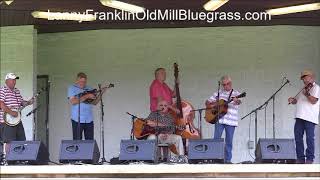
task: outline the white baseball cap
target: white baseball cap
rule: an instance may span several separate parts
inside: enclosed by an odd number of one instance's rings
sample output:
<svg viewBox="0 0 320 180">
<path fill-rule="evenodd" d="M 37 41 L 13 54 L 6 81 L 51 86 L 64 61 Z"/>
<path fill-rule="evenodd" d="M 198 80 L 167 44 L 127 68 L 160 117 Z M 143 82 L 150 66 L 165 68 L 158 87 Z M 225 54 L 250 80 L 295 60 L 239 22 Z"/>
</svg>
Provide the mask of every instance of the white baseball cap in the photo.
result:
<svg viewBox="0 0 320 180">
<path fill-rule="evenodd" d="M 18 79 L 20 78 L 13 73 L 8 73 L 7 75 L 6 73 L 5 80 L 12 79 Z"/>
</svg>

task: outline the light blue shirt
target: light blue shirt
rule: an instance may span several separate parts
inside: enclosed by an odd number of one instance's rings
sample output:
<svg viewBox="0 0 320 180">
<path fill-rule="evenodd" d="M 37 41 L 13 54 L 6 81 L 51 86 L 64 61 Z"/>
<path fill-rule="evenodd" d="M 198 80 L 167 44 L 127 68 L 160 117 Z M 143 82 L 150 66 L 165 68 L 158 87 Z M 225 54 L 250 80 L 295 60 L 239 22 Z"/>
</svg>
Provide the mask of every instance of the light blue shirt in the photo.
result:
<svg viewBox="0 0 320 180">
<path fill-rule="evenodd" d="M 81 102 L 80 105 L 80 123 L 91 123 L 93 120 L 92 104 L 88 104 Z M 77 95 L 86 91 L 89 91 L 94 89 L 86 85 L 82 90 L 79 86 L 75 84 L 68 87 L 68 99 L 69 99 L 74 96 L 75 97 L 77 97 Z M 71 119 L 76 122 L 78 122 L 78 114 L 79 114 L 78 110 L 79 104 L 74 104 L 76 105 L 72 105 L 71 110 Z"/>
</svg>

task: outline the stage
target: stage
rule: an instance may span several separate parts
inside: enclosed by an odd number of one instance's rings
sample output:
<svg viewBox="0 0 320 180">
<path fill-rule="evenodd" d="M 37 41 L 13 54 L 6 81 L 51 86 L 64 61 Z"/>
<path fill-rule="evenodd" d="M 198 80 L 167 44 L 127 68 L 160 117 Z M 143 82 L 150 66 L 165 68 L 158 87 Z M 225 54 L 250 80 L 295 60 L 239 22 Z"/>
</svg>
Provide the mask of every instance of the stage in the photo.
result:
<svg viewBox="0 0 320 180">
<path fill-rule="evenodd" d="M 320 177 L 320 164 L 302 164 L 304 165 L 296 164 L 161 164 L 153 165 L 137 163 L 138 164 L 122 165 L 47 165 L 31 166 L 27 165 L 23 166 L 1 166 L 1 178 L 299 178 L 297 179 L 306 178 L 316 179 Z"/>
</svg>

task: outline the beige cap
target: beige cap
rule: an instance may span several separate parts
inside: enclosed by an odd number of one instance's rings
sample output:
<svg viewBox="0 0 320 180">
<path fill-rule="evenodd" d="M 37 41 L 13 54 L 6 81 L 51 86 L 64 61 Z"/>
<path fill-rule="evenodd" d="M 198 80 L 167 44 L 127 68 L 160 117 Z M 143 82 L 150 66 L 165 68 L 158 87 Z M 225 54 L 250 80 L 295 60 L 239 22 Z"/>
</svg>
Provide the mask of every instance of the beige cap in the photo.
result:
<svg viewBox="0 0 320 180">
<path fill-rule="evenodd" d="M 301 79 L 305 76 L 313 76 L 314 75 L 313 71 L 309 70 L 303 70 L 305 71 L 301 72 Z"/>
</svg>

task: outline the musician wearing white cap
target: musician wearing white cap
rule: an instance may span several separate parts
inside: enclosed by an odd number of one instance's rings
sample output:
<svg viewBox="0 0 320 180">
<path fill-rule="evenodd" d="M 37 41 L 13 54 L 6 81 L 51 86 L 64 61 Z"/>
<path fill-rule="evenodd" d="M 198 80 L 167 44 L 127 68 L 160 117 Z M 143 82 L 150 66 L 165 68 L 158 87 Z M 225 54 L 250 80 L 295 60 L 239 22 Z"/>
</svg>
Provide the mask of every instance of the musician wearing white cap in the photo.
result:
<svg viewBox="0 0 320 180">
<path fill-rule="evenodd" d="M 315 136 L 315 127 L 319 122 L 319 110 L 320 104 L 319 100 L 320 96 L 320 87 L 315 82 L 315 77 L 314 73 L 310 70 L 306 70 L 302 72 L 300 77 L 304 84 L 304 89 L 295 97 L 290 97 L 288 100 L 289 104 L 296 104 L 296 110 L 295 117 L 296 121 L 294 127 L 294 133 L 296 145 L 297 163 L 302 164 L 306 163 L 309 164 L 313 163 L 315 156 L 314 154 L 315 148 L 314 140 Z M 306 134 L 306 141 L 307 149 L 304 148 L 304 143 L 303 138 L 305 132 Z"/>
<path fill-rule="evenodd" d="M 20 78 L 13 73 L 8 73 L 5 77 L 5 86 L 1 87 L 0 90 L 0 141 L 2 141 L 6 143 L 9 143 L 16 140 L 18 141 L 22 141 L 26 140 L 25 133 L 23 125 L 21 121 L 18 124 L 9 126 L 6 122 L 6 116 L 9 115 L 13 117 L 17 117 L 19 116 L 19 112 L 13 109 L 18 109 L 22 107 L 23 106 L 25 106 L 33 104 L 33 99 L 30 101 L 24 101 L 20 93 L 19 89 L 16 88 L 16 80 Z"/>
</svg>

